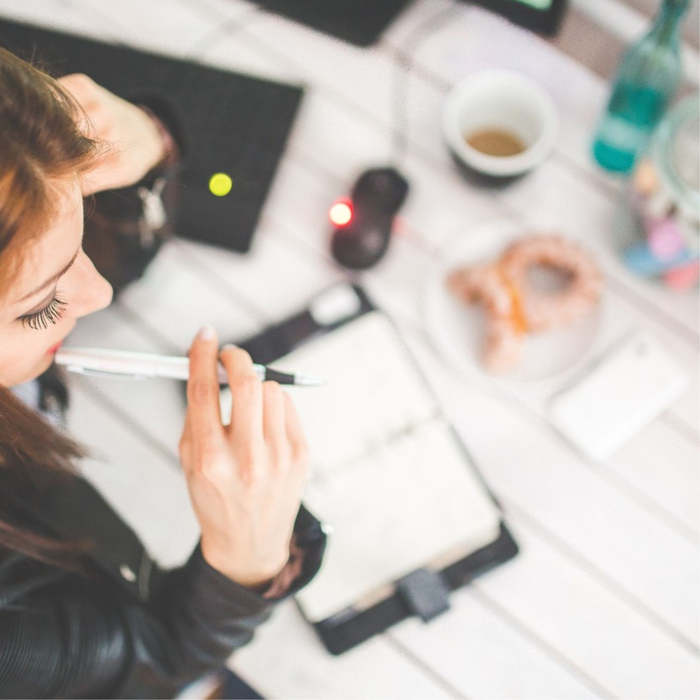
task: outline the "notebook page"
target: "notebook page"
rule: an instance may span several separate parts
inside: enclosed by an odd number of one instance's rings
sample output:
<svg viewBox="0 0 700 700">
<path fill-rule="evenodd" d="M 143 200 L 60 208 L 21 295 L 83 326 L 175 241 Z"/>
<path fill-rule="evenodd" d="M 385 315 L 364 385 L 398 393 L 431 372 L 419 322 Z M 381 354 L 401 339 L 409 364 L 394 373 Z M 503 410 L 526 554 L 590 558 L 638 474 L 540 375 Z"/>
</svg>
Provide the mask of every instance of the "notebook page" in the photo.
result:
<svg viewBox="0 0 700 700">
<path fill-rule="evenodd" d="M 325 379 L 322 387 L 289 389 L 311 445 L 312 473 L 339 468 L 373 451 L 388 439 L 424 421 L 439 412 L 439 406 L 412 363 L 388 318 L 376 311 L 364 315 L 329 334 L 313 340 L 275 362 L 275 366 Z"/>
<path fill-rule="evenodd" d="M 463 546 L 470 552 L 497 539 L 500 515 L 466 464 L 447 424 L 435 419 L 357 463 L 351 468 L 339 470 L 310 484 L 303 500 L 314 514 L 332 527 L 323 564 L 315 579 L 296 595 L 309 620 L 319 621 L 340 611 L 374 590 L 418 568 L 447 551 Z"/>
<path fill-rule="evenodd" d="M 276 362 L 282 368 L 323 377 L 328 381 L 322 388 L 291 390 L 311 448 L 312 472 L 304 497 L 305 504 L 333 529 L 321 572 L 296 596 L 309 619 L 316 622 L 342 610 L 367 594 L 462 544 L 471 551 L 496 539 L 501 517 L 467 462 L 433 396 L 424 383 L 390 321 L 378 312 L 364 315 L 327 336 L 313 340 Z"/>
</svg>

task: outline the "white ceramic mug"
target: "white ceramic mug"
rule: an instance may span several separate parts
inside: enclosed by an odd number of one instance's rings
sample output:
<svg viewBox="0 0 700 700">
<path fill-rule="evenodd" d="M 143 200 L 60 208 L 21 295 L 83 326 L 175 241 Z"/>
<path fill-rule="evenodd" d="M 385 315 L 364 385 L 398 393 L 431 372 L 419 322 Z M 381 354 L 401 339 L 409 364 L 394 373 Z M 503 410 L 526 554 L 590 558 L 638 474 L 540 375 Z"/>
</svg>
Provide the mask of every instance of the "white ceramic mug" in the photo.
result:
<svg viewBox="0 0 700 700">
<path fill-rule="evenodd" d="M 551 98 L 538 84 L 523 75 L 510 71 L 489 70 L 476 73 L 460 81 L 449 94 L 444 105 L 442 126 L 444 137 L 449 147 L 458 159 L 471 169 L 491 176 L 504 177 L 519 175 L 531 169 L 543 161 L 553 148 L 557 136 L 558 120 L 556 109 Z M 526 147 L 522 152 L 508 156 L 489 155 L 478 150 L 467 143 L 467 138 L 474 133 L 483 129 L 499 129 L 509 132 L 518 137 Z"/>
</svg>

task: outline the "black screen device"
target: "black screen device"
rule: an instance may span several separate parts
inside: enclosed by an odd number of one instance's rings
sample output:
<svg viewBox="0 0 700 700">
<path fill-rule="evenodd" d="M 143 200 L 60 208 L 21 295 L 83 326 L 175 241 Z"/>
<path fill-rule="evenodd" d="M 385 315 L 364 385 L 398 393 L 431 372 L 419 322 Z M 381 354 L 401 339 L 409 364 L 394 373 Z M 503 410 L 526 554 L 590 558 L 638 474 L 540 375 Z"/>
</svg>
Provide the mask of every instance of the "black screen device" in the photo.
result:
<svg viewBox="0 0 700 700">
<path fill-rule="evenodd" d="M 162 107 L 156 110 L 182 143 L 184 152 L 180 169 L 179 213 L 174 228 L 179 235 L 239 252 L 248 250 L 265 200 L 288 137 L 303 93 L 300 87 L 277 83 L 164 56 L 8 21 L 0 20 L 0 44 L 23 59 L 35 62 L 56 76 L 77 72 L 85 73 L 109 90 L 130 101 Z M 224 192 L 229 185 L 231 191 L 218 197 L 211 191 Z M 217 172 L 225 177 L 212 181 Z"/>
<path fill-rule="evenodd" d="M 367 46 L 373 44 L 396 15 L 408 4 L 408 0 L 257 0 L 257 4 L 267 9 L 356 45 Z"/>
<path fill-rule="evenodd" d="M 537 32 L 548 35 L 552 35 L 556 33 L 560 25 L 566 6 L 567 0 L 475 0 L 478 4 L 505 16 L 515 23 Z"/>
<path fill-rule="evenodd" d="M 334 258 L 342 265 L 351 269 L 365 269 L 376 263 L 385 253 L 389 244 L 394 217 L 405 199 L 409 188 L 407 180 L 394 168 L 373 168 L 362 173 L 353 187 L 351 194 L 351 218 L 343 225 L 337 227 L 332 234 L 331 249 Z"/>
</svg>

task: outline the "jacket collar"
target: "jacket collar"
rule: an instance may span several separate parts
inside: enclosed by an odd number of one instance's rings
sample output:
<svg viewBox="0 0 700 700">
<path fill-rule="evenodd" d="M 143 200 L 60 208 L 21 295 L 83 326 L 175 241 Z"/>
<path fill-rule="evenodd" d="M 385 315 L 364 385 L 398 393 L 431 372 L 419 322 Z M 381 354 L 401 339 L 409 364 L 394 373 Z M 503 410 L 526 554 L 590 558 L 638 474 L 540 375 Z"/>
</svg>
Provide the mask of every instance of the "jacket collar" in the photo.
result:
<svg viewBox="0 0 700 700">
<path fill-rule="evenodd" d="M 100 569 L 115 579 L 127 590 L 142 600 L 148 599 L 153 563 L 140 540 L 130 527 L 123 521 L 91 484 L 81 477 L 45 472 L 42 476 L 42 483 L 38 491 L 35 514 L 39 521 L 56 536 L 64 540 L 79 540 L 92 542 L 92 546 L 87 555 Z"/>
</svg>

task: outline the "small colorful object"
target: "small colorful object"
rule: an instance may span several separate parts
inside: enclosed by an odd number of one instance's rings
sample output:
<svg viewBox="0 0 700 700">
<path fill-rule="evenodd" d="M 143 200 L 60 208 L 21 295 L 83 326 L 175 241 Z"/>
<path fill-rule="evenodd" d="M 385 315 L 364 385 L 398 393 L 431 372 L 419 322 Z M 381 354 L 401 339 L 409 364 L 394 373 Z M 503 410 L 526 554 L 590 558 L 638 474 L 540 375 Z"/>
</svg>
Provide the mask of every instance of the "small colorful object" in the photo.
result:
<svg viewBox="0 0 700 700">
<path fill-rule="evenodd" d="M 663 277 L 665 283 L 670 287 L 676 290 L 681 291 L 688 289 L 696 285 L 700 277 L 700 260 L 695 261 L 678 266 L 666 272 Z"/>
<path fill-rule="evenodd" d="M 218 197 L 222 197 L 228 195 L 231 191 L 233 182 L 231 177 L 227 173 L 220 172 L 212 175 L 209 180 L 209 189 L 212 194 Z"/>
<path fill-rule="evenodd" d="M 626 266 L 635 273 L 648 278 L 657 278 L 674 290 L 683 290 L 694 286 L 698 280 L 698 259 L 700 252 L 700 162 L 697 157 L 700 140 L 700 112 L 697 93 L 680 101 L 668 114 L 655 133 L 647 156 L 639 162 L 631 182 L 629 200 L 639 225 L 639 241 L 626 249 L 622 257 Z"/>
</svg>

